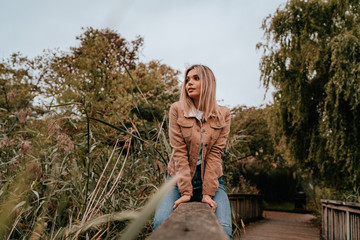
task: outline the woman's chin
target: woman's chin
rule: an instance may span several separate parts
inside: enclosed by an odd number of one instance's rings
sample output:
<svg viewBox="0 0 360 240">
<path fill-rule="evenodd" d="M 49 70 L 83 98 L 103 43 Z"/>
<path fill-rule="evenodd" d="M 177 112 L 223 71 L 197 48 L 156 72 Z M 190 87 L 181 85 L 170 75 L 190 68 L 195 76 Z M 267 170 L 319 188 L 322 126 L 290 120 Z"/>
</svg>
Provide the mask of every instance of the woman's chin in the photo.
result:
<svg viewBox="0 0 360 240">
<path fill-rule="evenodd" d="M 193 99 L 199 98 L 199 94 L 189 93 L 188 92 L 189 97 Z"/>
</svg>

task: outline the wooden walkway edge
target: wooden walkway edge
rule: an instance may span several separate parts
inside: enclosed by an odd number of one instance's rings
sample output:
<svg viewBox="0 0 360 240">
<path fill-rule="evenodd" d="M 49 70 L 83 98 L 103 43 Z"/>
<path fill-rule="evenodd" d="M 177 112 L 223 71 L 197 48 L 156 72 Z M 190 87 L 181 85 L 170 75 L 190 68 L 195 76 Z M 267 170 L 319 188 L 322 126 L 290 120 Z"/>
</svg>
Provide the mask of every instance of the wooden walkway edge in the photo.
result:
<svg viewBox="0 0 360 240">
<path fill-rule="evenodd" d="M 320 228 L 314 225 L 312 221 L 315 217 L 310 214 L 305 214 L 284 212 L 268 211 L 264 211 L 264 219 L 260 221 L 254 223 L 250 223 L 241 234 L 240 240 L 260 240 L 264 239 L 271 240 L 320 240 Z"/>
</svg>

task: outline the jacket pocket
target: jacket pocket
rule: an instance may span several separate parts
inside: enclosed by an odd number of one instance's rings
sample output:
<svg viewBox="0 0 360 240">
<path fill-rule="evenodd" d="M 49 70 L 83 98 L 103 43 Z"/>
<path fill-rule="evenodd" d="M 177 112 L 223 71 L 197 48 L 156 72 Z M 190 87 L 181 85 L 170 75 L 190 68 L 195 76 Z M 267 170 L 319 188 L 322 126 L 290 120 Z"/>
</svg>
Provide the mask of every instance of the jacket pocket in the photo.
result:
<svg viewBox="0 0 360 240">
<path fill-rule="evenodd" d="M 212 131 L 210 139 L 210 145 L 212 146 L 214 143 L 218 138 L 222 129 L 225 127 L 225 123 L 223 122 L 216 121 L 212 121 L 211 120 L 210 125 Z"/>
<path fill-rule="evenodd" d="M 183 118 L 185 119 L 178 119 L 177 123 L 181 128 L 181 132 L 184 138 L 189 138 L 192 134 L 192 128 L 194 124 L 194 123 L 193 119 L 189 119 Z"/>
</svg>

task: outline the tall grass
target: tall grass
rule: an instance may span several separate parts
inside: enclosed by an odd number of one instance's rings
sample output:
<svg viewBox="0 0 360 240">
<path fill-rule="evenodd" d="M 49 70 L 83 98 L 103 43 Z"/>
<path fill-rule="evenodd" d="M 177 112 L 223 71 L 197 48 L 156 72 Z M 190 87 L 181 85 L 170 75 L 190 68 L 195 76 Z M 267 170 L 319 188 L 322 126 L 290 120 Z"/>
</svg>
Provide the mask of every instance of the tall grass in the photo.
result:
<svg viewBox="0 0 360 240">
<path fill-rule="evenodd" d="M 170 181 L 167 186 L 152 198 L 153 193 L 157 190 L 157 186 L 165 180 L 166 167 L 170 154 L 170 148 L 166 133 L 167 117 L 160 122 L 156 120 L 145 129 L 130 120 L 131 125 L 124 123 L 119 115 L 112 113 L 118 120 L 118 126 L 87 115 L 86 106 L 76 111 L 82 114 L 81 118 L 74 117 L 74 111 L 68 107 L 75 104 L 55 106 L 63 111 L 58 111 L 51 108 L 46 110 L 46 117 L 38 118 L 35 112 L 20 124 L 15 114 L 7 113 L 0 116 L 8 122 L 1 122 L 2 130 L 12 122 L 11 128 L 0 132 L 0 235 L 0 239 L 114 239 L 121 237 L 127 239 L 133 238 L 144 239 L 152 229 L 150 219 L 157 203 L 175 181 Z M 134 220 L 133 224 L 124 232 L 129 223 Z"/>
<path fill-rule="evenodd" d="M 145 202 L 156 188 L 157 182 L 164 180 L 165 164 L 161 164 L 160 158 L 167 158 L 168 145 L 163 129 L 159 129 L 152 140 L 139 139 L 128 136 L 125 141 L 117 140 L 111 147 L 101 146 L 96 140 L 90 147 L 91 151 L 88 156 L 83 156 L 83 159 L 75 154 L 75 150 L 66 153 L 58 146 L 48 147 L 42 154 L 41 158 L 27 159 L 25 166 L 18 166 L 16 171 L 2 179 L 0 210 L 1 238 L 6 239 L 60 239 L 64 238 L 68 239 L 87 238 L 92 239 L 116 237 L 125 227 L 128 220 L 145 217 L 134 211 L 144 206 Z M 38 166 L 41 176 L 30 164 Z M 2 168 L 11 161 L 2 160 Z M 145 230 L 141 236 L 147 235 Z M 80 147 L 82 143 L 75 143 Z M 80 163 L 84 160 L 85 165 Z M 151 226 L 147 226 L 148 231 Z M 145 214 L 149 215 L 149 211 Z"/>
</svg>

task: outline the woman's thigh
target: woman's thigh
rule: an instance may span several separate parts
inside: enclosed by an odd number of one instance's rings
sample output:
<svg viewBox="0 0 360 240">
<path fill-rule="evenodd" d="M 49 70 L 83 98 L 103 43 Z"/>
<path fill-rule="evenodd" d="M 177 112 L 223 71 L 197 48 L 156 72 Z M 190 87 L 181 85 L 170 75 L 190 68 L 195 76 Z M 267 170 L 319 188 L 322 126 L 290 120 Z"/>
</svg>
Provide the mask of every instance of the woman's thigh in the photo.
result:
<svg viewBox="0 0 360 240">
<path fill-rule="evenodd" d="M 177 186 L 175 186 L 165 197 L 160 203 L 157 208 L 155 212 L 153 227 L 154 230 L 159 226 L 161 225 L 163 221 L 165 221 L 168 217 L 173 211 L 174 202 L 180 198 L 181 197 L 181 193 L 179 191 Z"/>
</svg>

